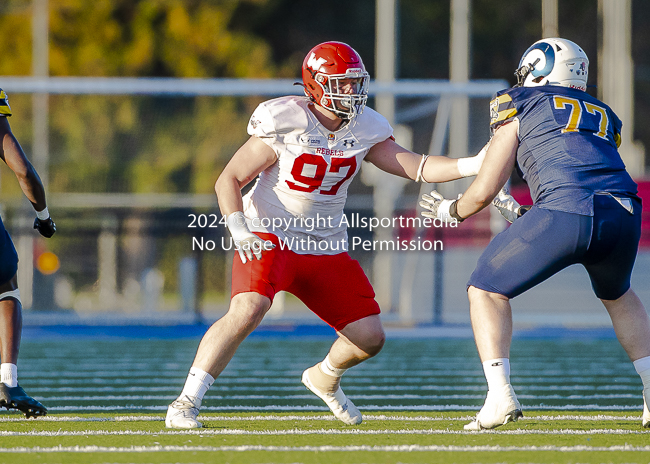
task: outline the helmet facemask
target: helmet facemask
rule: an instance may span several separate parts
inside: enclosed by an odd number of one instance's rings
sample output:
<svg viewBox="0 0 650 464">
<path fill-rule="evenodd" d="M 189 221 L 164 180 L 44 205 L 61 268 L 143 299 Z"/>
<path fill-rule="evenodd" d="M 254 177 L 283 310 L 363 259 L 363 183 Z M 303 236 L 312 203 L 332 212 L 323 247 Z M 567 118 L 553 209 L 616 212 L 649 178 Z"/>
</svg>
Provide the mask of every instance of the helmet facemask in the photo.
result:
<svg viewBox="0 0 650 464">
<path fill-rule="evenodd" d="M 369 74 L 360 68 L 350 68 L 343 74 L 332 74 L 316 73 L 314 79 L 321 87 L 323 91 L 323 95 L 317 103 L 335 114 L 342 119 L 350 120 L 362 113 L 368 97 L 367 97 Z"/>
</svg>

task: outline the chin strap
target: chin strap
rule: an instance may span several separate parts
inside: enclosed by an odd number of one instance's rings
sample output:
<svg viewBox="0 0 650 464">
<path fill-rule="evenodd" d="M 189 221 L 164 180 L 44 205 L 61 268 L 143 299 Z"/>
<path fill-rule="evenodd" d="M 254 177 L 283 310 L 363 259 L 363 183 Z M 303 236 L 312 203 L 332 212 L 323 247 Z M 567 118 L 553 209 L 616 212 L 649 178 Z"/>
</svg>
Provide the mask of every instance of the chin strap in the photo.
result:
<svg viewBox="0 0 650 464">
<path fill-rule="evenodd" d="M 303 83 L 299 82 L 295 82 L 291 85 L 295 86 L 299 86 L 303 88 L 303 90 L 308 97 L 309 97 L 311 101 L 314 101 L 314 99 L 310 93 L 309 93 L 307 88 Z"/>
</svg>

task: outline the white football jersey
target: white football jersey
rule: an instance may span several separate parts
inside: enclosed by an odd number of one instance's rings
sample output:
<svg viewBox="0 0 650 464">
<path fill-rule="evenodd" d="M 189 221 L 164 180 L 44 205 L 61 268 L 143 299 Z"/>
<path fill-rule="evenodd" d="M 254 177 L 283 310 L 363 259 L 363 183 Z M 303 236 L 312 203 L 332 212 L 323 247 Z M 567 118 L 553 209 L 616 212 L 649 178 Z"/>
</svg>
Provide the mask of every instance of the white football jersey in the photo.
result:
<svg viewBox="0 0 650 464">
<path fill-rule="evenodd" d="M 309 101 L 308 97 L 288 96 L 266 101 L 258 106 L 248 123 L 248 133 L 259 138 L 275 151 L 278 161 L 262 172 L 253 188 L 244 198 L 244 213 L 251 231 L 272 233 L 289 246 L 291 250 L 301 254 L 335 254 L 346 251 L 347 243 L 346 221 L 342 218 L 348 187 L 367 153 L 372 146 L 391 137 L 393 131 L 386 118 L 369 108 L 335 132 L 328 131 L 317 119 L 308 107 Z"/>
</svg>

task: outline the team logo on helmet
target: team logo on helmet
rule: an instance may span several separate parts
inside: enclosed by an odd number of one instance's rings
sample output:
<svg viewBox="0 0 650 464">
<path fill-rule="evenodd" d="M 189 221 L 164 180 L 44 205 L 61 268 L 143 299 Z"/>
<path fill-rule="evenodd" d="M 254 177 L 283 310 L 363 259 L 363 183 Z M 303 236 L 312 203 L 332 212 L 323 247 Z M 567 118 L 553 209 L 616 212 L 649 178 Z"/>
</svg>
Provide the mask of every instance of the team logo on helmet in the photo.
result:
<svg viewBox="0 0 650 464">
<path fill-rule="evenodd" d="M 317 71 L 319 70 L 323 63 L 324 64 L 327 60 L 328 59 L 322 57 L 318 58 L 316 57 L 315 53 L 312 52 L 307 62 L 307 66 L 311 68 L 312 70 Z"/>
</svg>

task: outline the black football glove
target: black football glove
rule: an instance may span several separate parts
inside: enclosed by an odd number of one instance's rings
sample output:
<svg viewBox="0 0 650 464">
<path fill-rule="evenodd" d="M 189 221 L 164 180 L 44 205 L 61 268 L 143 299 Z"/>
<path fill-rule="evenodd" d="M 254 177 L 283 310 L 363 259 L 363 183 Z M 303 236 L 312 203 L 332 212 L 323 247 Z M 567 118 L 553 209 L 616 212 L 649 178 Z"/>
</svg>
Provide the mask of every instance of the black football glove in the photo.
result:
<svg viewBox="0 0 650 464">
<path fill-rule="evenodd" d="M 37 229 L 40 234 L 45 237 L 48 238 L 52 237 L 56 231 L 56 225 L 50 217 L 42 221 L 37 217 L 34 222 L 34 229 Z"/>
</svg>

